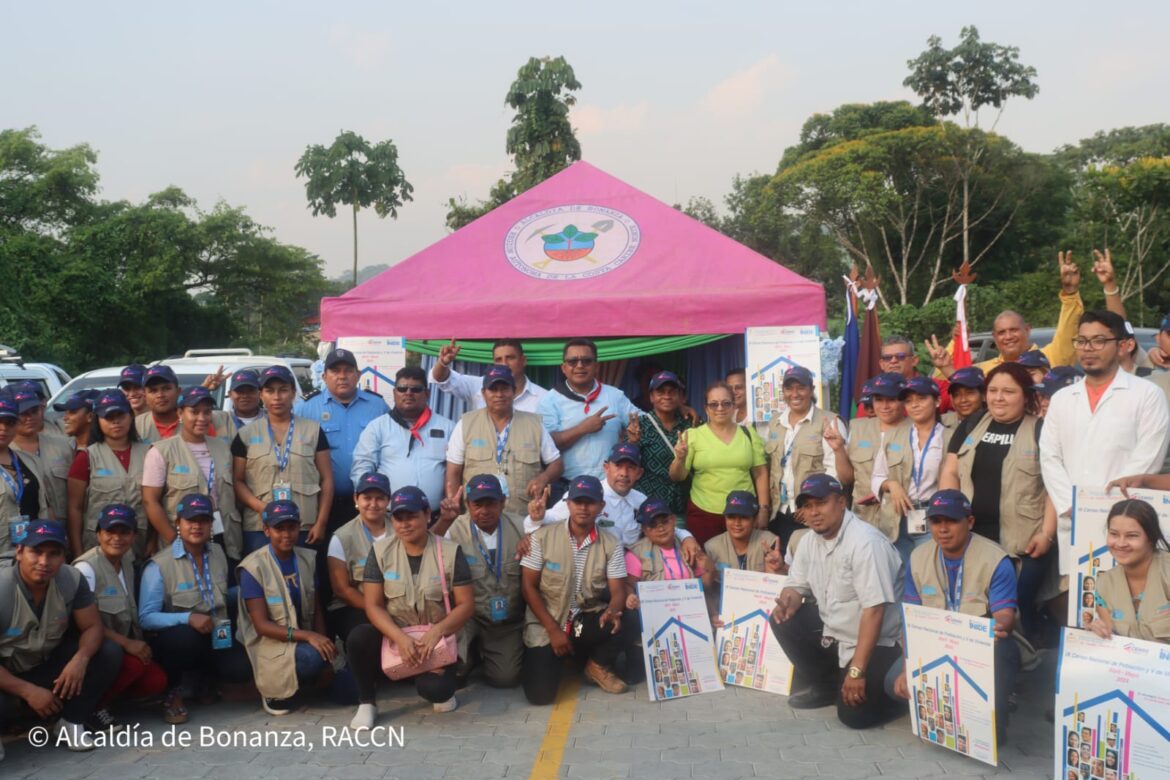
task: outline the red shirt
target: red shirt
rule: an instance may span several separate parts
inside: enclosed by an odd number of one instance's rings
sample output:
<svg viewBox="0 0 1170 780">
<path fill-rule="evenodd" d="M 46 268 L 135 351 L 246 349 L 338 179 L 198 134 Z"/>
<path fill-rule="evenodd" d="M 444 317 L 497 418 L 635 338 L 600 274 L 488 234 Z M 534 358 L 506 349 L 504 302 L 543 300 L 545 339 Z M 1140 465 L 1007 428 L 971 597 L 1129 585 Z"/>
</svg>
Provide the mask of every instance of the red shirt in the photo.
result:
<svg viewBox="0 0 1170 780">
<path fill-rule="evenodd" d="M 1084 385 L 1091 412 L 1095 412 L 1096 407 L 1106 391 L 1112 383 L 1112 377 L 1108 382 L 1098 387 L 1094 387 L 1086 382 Z"/>
<path fill-rule="evenodd" d="M 76 453 L 68 474 L 68 478 L 78 480 L 88 484 L 90 475 L 90 461 L 87 450 L 83 449 Z M 125 471 L 129 470 L 131 455 L 131 447 L 121 451 L 112 450 Z"/>
</svg>

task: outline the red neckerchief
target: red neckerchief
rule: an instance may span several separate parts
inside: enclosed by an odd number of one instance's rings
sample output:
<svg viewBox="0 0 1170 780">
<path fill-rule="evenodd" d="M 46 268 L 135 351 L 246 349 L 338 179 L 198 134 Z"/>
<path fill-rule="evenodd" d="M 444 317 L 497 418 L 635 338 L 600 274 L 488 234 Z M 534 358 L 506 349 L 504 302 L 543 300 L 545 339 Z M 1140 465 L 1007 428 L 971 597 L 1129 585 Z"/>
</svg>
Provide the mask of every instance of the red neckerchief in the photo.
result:
<svg viewBox="0 0 1170 780">
<path fill-rule="evenodd" d="M 425 443 L 419 431 L 428 423 L 432 415 L 432 411 L 427 406 L 419 416 L 411 427 L 410 432 L 411 437 L 416 440 L 421 444 Z"/>
</svg>

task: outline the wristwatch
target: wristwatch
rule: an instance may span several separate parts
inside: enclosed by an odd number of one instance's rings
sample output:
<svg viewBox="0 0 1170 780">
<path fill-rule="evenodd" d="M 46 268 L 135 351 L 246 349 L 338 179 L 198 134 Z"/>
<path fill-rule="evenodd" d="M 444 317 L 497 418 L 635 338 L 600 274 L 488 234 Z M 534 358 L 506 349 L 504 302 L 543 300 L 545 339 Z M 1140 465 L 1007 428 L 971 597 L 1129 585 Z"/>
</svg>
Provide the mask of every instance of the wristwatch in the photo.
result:
<svg viewBox="0 0 1170 780">
<path fill-rule="evenodd" d="M 848 677 L 851 679 L 859 679 L 864 678 L 865 675 L 864 670 L 856 666 L 850 666 L 847 671 Z"/>
</svg>

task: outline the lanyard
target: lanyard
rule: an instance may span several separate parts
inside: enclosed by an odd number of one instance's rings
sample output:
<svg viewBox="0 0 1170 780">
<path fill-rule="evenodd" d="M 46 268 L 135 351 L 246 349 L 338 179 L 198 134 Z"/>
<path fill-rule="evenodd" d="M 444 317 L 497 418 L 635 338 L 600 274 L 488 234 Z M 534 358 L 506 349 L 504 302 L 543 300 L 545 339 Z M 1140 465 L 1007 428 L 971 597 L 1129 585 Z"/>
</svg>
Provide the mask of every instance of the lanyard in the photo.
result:
<svg viewBox="0 0 1170 780">
<path fill-rule="evenodd" d="M 676 539 L 673 547 L 674 555 L 674 559 L 677 567 L 678 579 L 687 579 L 686 572 L 681 558 L 678 544 Z M 669 573 L 669 568 L 665 556 L 660 549 L 659 553 L 663 561 L 664 567 Z"/>
<path fill-rule="evenodd" d="M 294 431 L 295 417 L 290 417 L 283 453 L 277 446 L 273 429 L 270 421 L 267 422 L 269 434 L 273 444 L 273 448 L 279 471 L 283 473 L 286 469 L 288 465 L 290 457 Z"/>
<path fill-rule="evenodd" d="M 921 498 L 921 483 L 923 478 L 925 467 L 925 461 L 936 433 L 941 426 L 937 422 L 932 429 L 923 448 L 920 456 L 917 461 L 917 468 L 915 468 L 915 462 L 912 458 L 912 472 L 911 476 L 914 483 L 917 494 Z M 912 446 L 913 444 L 913 439 L 916 435 L 916 429 L 912 429 L 911 432 Z"/>
<path fill-rule="evenodd" d="M 15 473 L 15 480 L 9 475 L 7 470 L 0 466 L 0 474 L 15 496 L 18 512 L 19 513 L 25 486 L 23 480 L 22 469 L 20 459 L 15 453 L 10 450 L 10 455 Z"/>
<path fill-rule="evenodd" d="M 217 498 L 215 488 L 215 464 L 214 457 L 211 457 L 209 452 L 209 459 L 210 459 L 207 479 L 208 491 L 208 495 L 214 507 L 217 503 Z"/>
<path fill-rule="evenodd" d="M 510 428 L 513 420 L 509 420 L 502 434 L 497 435 L 496 450 L 495 458 L 497 463 L 501 465 L 510 436 Z"/>
<path fill-rule="evenodd" d="M 502 544 L 503 538 L 502 521 L 497 527 L 497 540 L 494 575 L 498 584 L 502 577 Z M 490 556 L 476 525 L 472 521 L 470 530 L 477 547 L 484 558 L 485 562 L 491 560 Z"/>
<path fill-rule="evenodd" d="M 947 582 L 945 594 L 946 600 L 946 608 L 950 611 L 958 613 L 962 597 L 963 573 L 965 561 L 965 549 L 964 552 L 964 559 L 960 561 L 956 573 L 954 590 L 953 594 L 950 586 L 946 563 L 941 549 L 939 549 L 938 556 L 943 571 L 943 575 Z"/>
<path fill-rule="evenodd" d="M 215 610 L 215 595 L 209 565 L 209 555 L 205 549 L 202 558 L 202 575 L 196 564 L 194 557 L 188 553 L 194 577 L 202 598 L 211 610 Z"/>
<path fill-rule="evenodd" d="M 655 413 L 651 412 L 641 416 L 648 419 L 652 426 L 658 434 L 667 448 L 673 450 L 675 444 L 671 442 L 669 438 L 660 424 Z"/>
</svg>

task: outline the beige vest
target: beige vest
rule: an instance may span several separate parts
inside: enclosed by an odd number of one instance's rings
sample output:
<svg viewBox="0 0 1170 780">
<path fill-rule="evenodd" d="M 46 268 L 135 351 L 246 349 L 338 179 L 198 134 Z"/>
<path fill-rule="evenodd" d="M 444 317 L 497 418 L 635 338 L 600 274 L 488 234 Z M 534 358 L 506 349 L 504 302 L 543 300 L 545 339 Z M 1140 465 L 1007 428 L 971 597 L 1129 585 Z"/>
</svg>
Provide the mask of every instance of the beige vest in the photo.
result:
<svg viewBox="0 0 1170 780">
<path fill-rule="evenodd" d="M 852 511 L 867 522 L 877 525 L 880 506 L 876 504 L 864 505 L 859 504 L 872 493 L 871 484 L 875 458 L 882 441 L 880 423 L 876 417 L 856 418 L 851 422 L 847 447 L 848 455 L 854 470 L 854 478 L 852 494 Z"/>
<path fill-rule="evenodd" d="M 1033 536 L 1042 529 L 1046 499 L 1046 493 L 1042 478 L 1036 432 L 1038 418 L 1027 414 L 1022 420 L 1003 462 L 999 510 L 1000 526 L 1000 544 L 1008 553 L 1018 556 L 1024 552 Z M 968 498 L 976 493 L 972 477 L 976 448 L 993 421 L 990 414 L 985 414 L 962 442 L 957 453 L 960 489 Z"/>
<path fill-rule="evenodd" d="M 522 520 L 505 512 L 501 516 L 497 532 L 498 549 L 495 554 L 500 557 L 500 580 L 496 579 L 496 568 L 489 565 L 481 548 L 482 541 L 477 544 L 478 532 L 473 536 L 471 527 L 473 523 L 469 514 L 463 514 L 455 520 L 448 532 L 451 539 L 459 545 L 470 568 L 475 593 L 476 619 L 491 623 L 491 599 L 503 597 L 507 599 L 508 615 L 503 622 L 519 621 L 523 614 L 524 604 L 521 592 L 521 566 L 514 556 L 520 539 L 524 536 Z"/>
<path fill-rule="evenodd" d="M 315 464 L 316 447 L 320 429 L 317 421 L 296 415 L 293 419 L 294 435 L 286 468 L 283 472 L 279 469 L 267 418 L 261 418 L 245 426 L 238 433 L 247 450 L 246 484 L 257 498 L 266 504 L 272 500 L 273 486 L 280 482 L 286 482 L 290 485 L 293 499 L 300 511 L 302 529 L 307 530 L 315 524 L 317 518 L 321 476 Z M 243 515 L 243 531 L 263 531 L 261 514 L 246 506 Z M 279 446 L 283 450 L 286 441 L 283 436 Z"/>
<path fill-rule="evenodd" d="M 1170 553 L 1160 550 L 1155 553 L 1148 572 L 1146 585 L 1139 608 L 1135 614 L 1132 598 L 1123 568 L 1119 565 L 1112 569 L 1099 573 L 1096 584 L 1097 594 L 1106 604 L 1114 624 L 1114 633 L 1123 636 L 1170 644 Z"/>
<path fill-rule="evenodd" d="M 721 580 L 721 574 L 724 569 L 739 569 L 738 557 L 730 533 L 724 532 L 707 541 L 704 546 L 707 554 L 715 565 L 715 580 Z M 773 546 L 779 537 L 766 530 L 753 529 L 746 551 L 746 570 L 758 572 L 765 572 L 765 546 Z"/>
<path fill-rule="evenodd" d="M 159 567 L 164 586 L 163 612 L 195 612 L 212 616 L 216 620 L 226 619 L 228 615 L 226 605 L 228 569 L 226 557 L 220 546 L 210 541 L 206 546 L 208 556 L 214 601 L 213 605 L 207 603 L 194 577 L 194 566 L 200 565 L 200 577 L 203 576 L 202 565 L 194 563 L 188 555 L 176 560 L 172 546 L 167 546 L 153 557 L 152 561 Z"/>
<path fill-rule="evenodd" d="M 888 465 L 888 479 L 898 483 L 909 492 L 915 460 L 920 455 L 911 445 L 911 432 L 914 424 L 907 418 L 886 434 L 883 445 Z M 894 506 L 888 495 L 884 494 L 875 524 L 892 542 L 898 539 L 902 515 Z M 944 460 L 953 430 L 944 425 L 942 429 L 942 455 Z M 940 475 L 942 466 L 940 461 L 939 468 Z"/>
<path fill-rule="evenodd" d="M 373 553 L 383 574 L 385 609 L 399 627 L 427 624 L 435 625 L 447 616 L 443 593 L 443 582 L 438 565 L 436 540 L 441 546 L 447 591 L 452 592 L 455 560 L 459 546 L 455 542 L 430 535 L 423 553 L 418 576 L 412 575 L 406 550 L 397 536 L 392 530 L 388 536 L 374 544 Z"/>
<path fill-rule="evenodd" d="M 333 536 L 340 541 L 345 555 L 347 572 L 350 584 L 361 592 L 364 579 L 364 572 L 373 541 L 372 536 L 367 536 L 368 532 L 359 515 L 335 531 Z M 347 606 L 345 602 L 335 596 L 327 607 L 330 611 Z M 386 521 L 386 531 L 392 536 L 391 522 L 388 516 Z"/>
<path fill-rule="evenodd" d="M 97 525 L 101 510 L 109 504 L 124 503 L 134 509 L 138 522 L 138 527 L 134 541 L 134 551 L 137 556 L 144 556 L 149 523 L 142 501 L 142 482 L 145 457 L 150 445 L 139 442 L 131 442 L 130 466 L 129 470 L 124 469 L 114 452 L 106 443 L 100 442 L 88 446 L 87 451 L 90 463 L 89 480 L 86 497 L 86 507 L 82 532 L 82 548 L 88 550 L 97 546 Z"/>
<path fill-rule="evenodd" d="M 569 618 L 570 596 L 575 585 L 574 557 L 568 521 L 540 527 L 533 535 L 539 542 L 545 563 L 540 574 L 539 594 L 546 608 L 558 625 L 564 626 Z M 581 586 L 575 595 L 575 603 L 579 612 L 599 612 L 609 604 L 603 599 L 608 588 L 607 567 L 609 559 L 621 543 L 606 531 L 598 529 L 597 540 L 589 545 L 581 578 Z M 538 647 L 550 645 L 550 639 L 545 628 L 529 607 L 525 616 L 524 642 L 526 647 Z"/>
<path fill-rule="evenodd" d="M 781 424 L 779 415 L 774 416 L 769 425 L 769 432 L 765 449 L 769 456 L 771 501 L 773 509 L 780 509 L 780 487 L 784 471 L 788 470 L 793 476 L 792 484 L 798 489 L 808 474 L 824 472 L 824 432 L 827 419 L 835 419 L 835 415 L 827 415 L 814 405 L 811 418 L 802 424 L 792 443 L 792 450 L 785 468 L 781 464 L 786 453 L 785 440 L 788 429 Z"/>
<path fill-rule="evenodd" d="M 15 520 L 20 517 L 21 511 L 15 495 L 5 479 L 0 478 L 0 556 L 15 549 L 11 542 L 10 520 Z M 48 517 L 48 506 L 46 498 L 45 482 L 36 459 L 24 453 L 12 455 L 20 458 L 22 471 L 27 471 L 34 476 L 41 487 L 39 494 L 39 513 L 42 518 Z M 7 472 L 11 478 L 11 472 Z M 27 518 L 31 520 L 36 518 Z"/>
<path fill-rule="evenodd" d="M 19 575 L 17 565 L 0 566 L 0 592 L 15 602 L 10 625 L 0 636 L 0 665 L 13 673 L 27 672 L 42 664 L 60 643 L 71 623 L 70 605 L 66 603 L 65 593 L 75 594 L 79 586 L 81 574 L 71 566 L 63 565 L 48 588 L 39 620 L 19 588 L 17 581 Z"/>
<path fill-rule="evenodd" d="M 642 568 L 641 582 L 658 581 L 667 579 L 667 565 L 659 547 L 646 538 L 640 538 L 629 550 L 638 558 Z M 678 579 L 689 579 L 695 576 L 693 570 L 682 558 L 681 548 L 676 546 L 677 558 L 682 567 L 684 575 Z M 671 572 L 677 576 L 678 569 L 672 567 Z"/>
<path fill-rule="evenodd" d="M 217 434 L 213 437 L 229 446 L 238 432 L 234 421 L 228 412 L 213 408 L 211 416 L 211 424 Z M 151 444 L 164 440 L 154 422 L 153 415 L 150 411 L 135 416 L 135 426 L 141 441 Z"/>
<path fill-rule="evenodd" d="M 508 496 L 504 511 L 523 516 L 527 514 L 527 484 L 543 471 L 541 456 L 542 423 L 539 415 L 514 410 L 508 440 L 501 463 L 496 463 L 497 430 L 486 409 L 479 409 L 465 414 L 461 419 L 464 448 L 463 483 L 464 489 L 471 477 L 483 474 L 495 475 L 506 481 Z"/>
<path fill-rule="evenodd" d="M 248 572 L 262 585 L 269 619 L 281 627 L 312 629 L 316 605 L 315 578 L 315 552 L 298 546 L 294 548 L 299 571 L 301 604 L 304 621 L 299 620 L 282 572 L 270 552 L 270 544 L 247 555 L 237 568 Z M 239 636 L 250 659 L 256 686 L 261 695 L 267 698 L 283 699 L 291 697 L 298 689 L 295 659 L 296 642 L 262 636 L 256 630 L 241 594 L 238 605 Z"/>
<path fill-rule="evenodd" d="M 799 545 L 805 536 L 813 531 L 808 528 L 800 528 L 793 531 L 792 535 L 789 537 L 786 554 L 790 559 L 794 560 Z"/>
<path fill-rule="evenodd" d="M 162 502 L 168 518 L 175 523 L 178 503 L 187 495 L 195 493 L 208 496 L 208 484 L 196 459 L 180 435 L 153 443 L 152 447 L 160 453 L 166 465 L 166 481 L 163 490 Z M 224 527 L 224 544 L 229 558 L 240 559 L 243 552 L 243 533 L 233 485 L 232 459 L 229 447 L 218 439 L 205 438 L 215 469 L 215 487 L 214 506 L 221 514 Z"/>
<path fill-rule="evenodd" d="M 35 459 L 41 473 L 45 476 L 40 482 L 41 490 L 45 494 L 46 502 L 56 518 L 63 522 L 67 515 L 67 477 L 74 455 L 74 451 L 69 439 L 49 433 L 42 432 L 38 438 L 39 453 L 25 453 L 17 442 L 13 441 L 10 447 L 29 456 L 23 460 Z"/>
<path fill-rule="evenodd" d="M 1006 551 L 998 545 L 976 534 L 972 534 L 963 558 L 962 577 L 959 612 L 978 617 L 990 616 L 989 599 L 989 589 L 994 571 L 1003 559 L 1009 557 Z M 910 568 L 914 583 L 920 596 L 922 605 L 937 609 L 947 609 L 948 578 L 939 557 L 939 548 L 936 542 L 932 539 L 915 548 L 911 555 Z"/>
<path fill-rule="evenodd" d="M 125 554 L 122 561 L 122 573 L 132 587 L 126 589 L 110 561 L 97 547 L 88 550 L 76 559 L 74 563 L 87 562 L 93 568 L 95 575 L 94 591 L 97 606 L 104 626 L 120 635 L 135 639 L 142 639 L 142 634 L 138 622 L 138 612 L 134 590 L 133 568 L 134 554 L 130 552 Z"/>
</svg>

